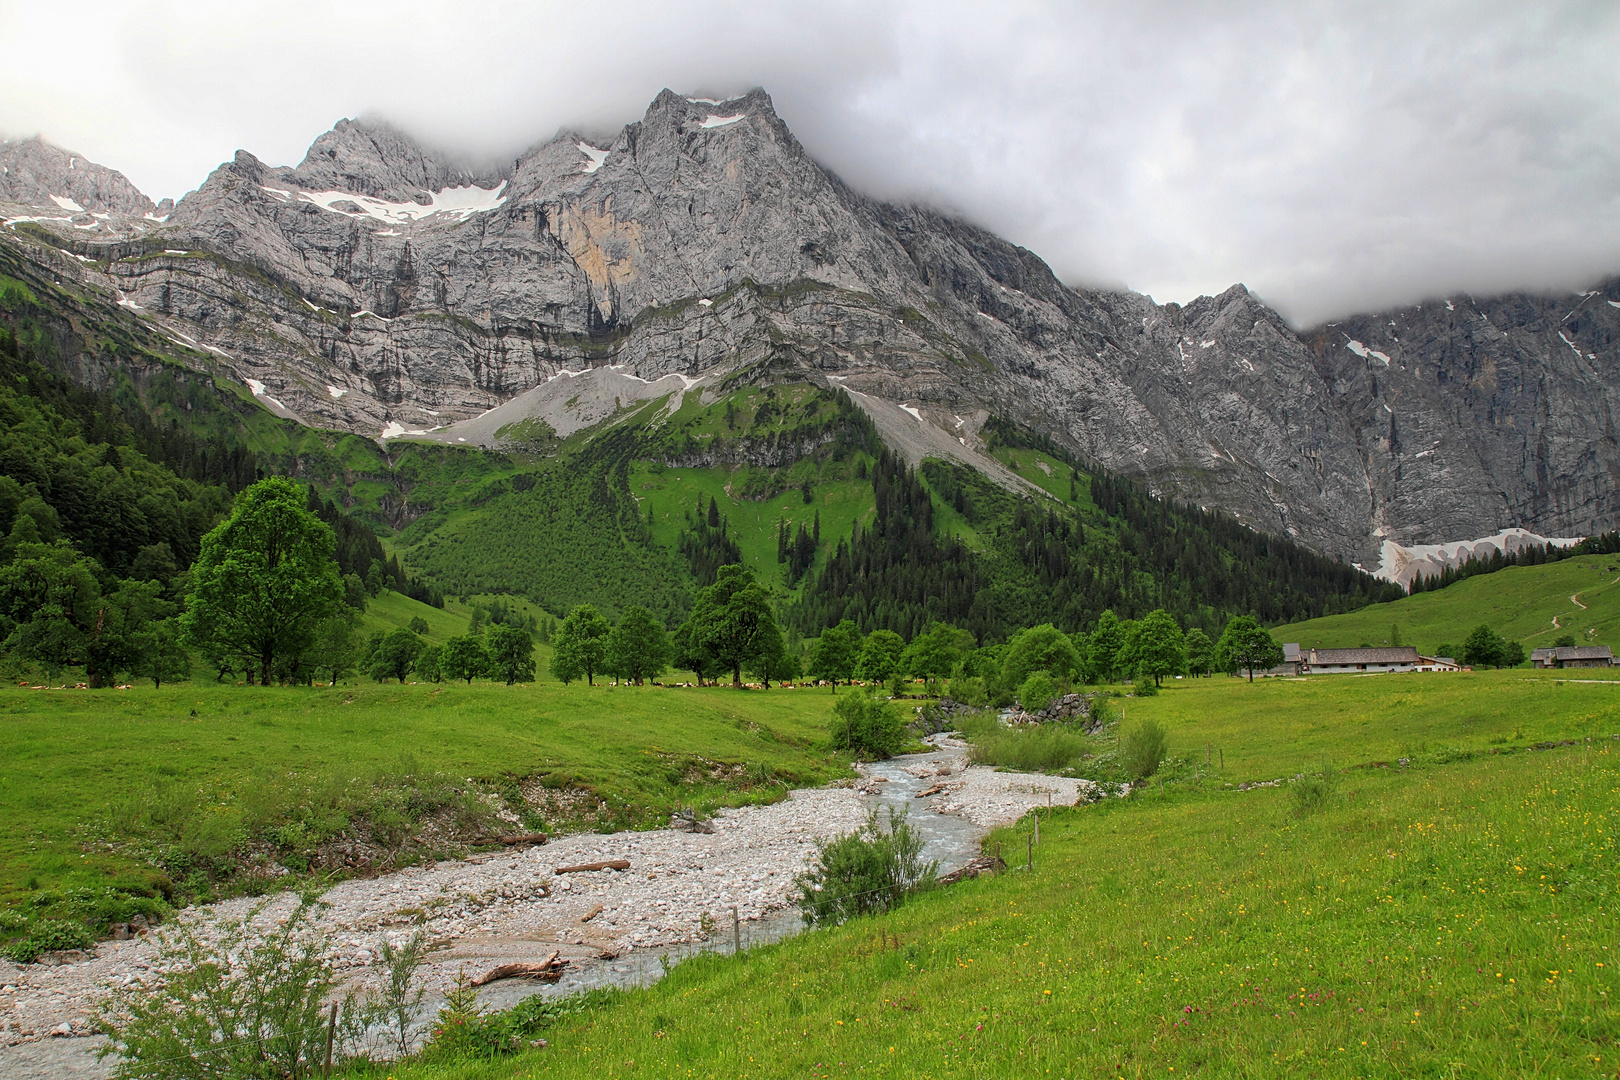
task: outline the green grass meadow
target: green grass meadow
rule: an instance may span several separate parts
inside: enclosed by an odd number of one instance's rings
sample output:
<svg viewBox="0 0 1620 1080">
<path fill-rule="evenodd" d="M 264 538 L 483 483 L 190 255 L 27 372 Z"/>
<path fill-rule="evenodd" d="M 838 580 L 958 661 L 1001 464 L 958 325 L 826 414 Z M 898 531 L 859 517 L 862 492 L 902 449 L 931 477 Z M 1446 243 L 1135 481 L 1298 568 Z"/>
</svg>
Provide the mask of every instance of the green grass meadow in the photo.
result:
<svg viewBox="0 0 1620 1080">
<path fill-rule="evenodd" d="M 740 959 L 705 956 L 681 964 L 658 986 L 620 994 L 547 1032 L 550 1048 L 495 1062 L 389 1068 L 398 1080 L 565 1076 L 640 1077 L 1181 1077 L 1579 1077 L 1620 1075 L 1617 953 L 1615 808 L 1620 791 L 1620 754 L 1610 738 L 1544 751 L 1488 752 L 1452 763 L 1345 770 L 1319 808 L 1307 813 L 1289 786 L 1236 791 L 1220 776 L 1045 817 L 1031 872 L 1021 869 L 1030 821 L 989 838 L 1014 856 L 1012 872 L 928 893 L 898 911 L 753 950 Z M 1167 713 L 1178 753 L 1192 731 Z M 1200 700 L 1220 692 L 1197 688 L 1164 696 Z M 1356 757 L 1354 737 L 1339 741 L 1341 756 Z M 1481 698 L 1504 684 L 1482 682 Z M 1257 729 L 1275 713 L 1254 712 Z M 1586 726 L 1572 714 L 1568 735 Z"/>
<path fill-rule="evenodd" d="M 605 802 L 602 827 L 649 824 L 681 803 L 716 805 L 777 798 L 790 787 L 820 784 L 848 772 L 822 746 L 832 701 L 827 693 L 533 684 L 374 684 L 306 688 L 223 686 L 199 683 L 98 691 L 8 689 L 0 692 L 0 807 L 8 826 L 0 835 L 0 903 L 38 889 L 108 884 L 141 872 L 122 846 L 106 847 L 133 806 L 183 795 L 193 817 L 213 818 L 223 833 L 305 810 L 299 803 L 325 787 L 439 772 L 491 781 L 542 775 L 548 787 L 588 789 Z M 726 779 L 707 778 L 723 765 Z"/>
<path fill-rule="evenodd" d="M 1527 649 L 1551 645 L 1559 636 L 1570 634 L 1581 644 L 1620 645 L 1620 556 L 1582 556 L 1540 566 L 1514 567 L 1469 578 L 1437 591 L 1420 593 L 1389 603 L 1371 605 L 1356 612 L 1280 626 L 1271 631 L 1276 641 L 1331 648 L 1387 644 L 1393 627 L 1398 627 L 1402 642 L 1429 651 L 1446 642 L 1459 648 L 1471 629 L 1485 623 L 1510 640 L 1521 641 Z"/>
</svg>

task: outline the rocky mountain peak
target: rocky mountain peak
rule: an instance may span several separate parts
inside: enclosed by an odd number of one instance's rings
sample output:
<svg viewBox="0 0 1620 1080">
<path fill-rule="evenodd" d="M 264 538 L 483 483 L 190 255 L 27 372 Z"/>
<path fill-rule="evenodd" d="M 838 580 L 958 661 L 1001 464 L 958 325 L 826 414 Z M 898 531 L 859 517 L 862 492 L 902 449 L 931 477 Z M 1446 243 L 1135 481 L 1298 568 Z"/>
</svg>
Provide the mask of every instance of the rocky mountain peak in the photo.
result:
<svg viewBox="0 0 1620 1080">
<path fill-rule="evenodd" d="M 286 179 L 307 190 L 346 192 L 394 202 L 429 203 L 431 194 L 448 188 L 496 186 L 504 176 L 475 172 L 434 151 L 427 150 L 405 133 L 382 121 L 344 119 L 314 141 L 300 165 L 284 175 Z"/>
<path fill-rule="evenodd" d="M 482 174 L 382 123 L 344 120 L 319 137 L 299 167 L 270 169 L 244 151 L 185 199 L 166 222 L 36 218 L 75 244 L 100 243 L 121 229 L 161 237 L 162 257 L 127 258 L 108 246 L 119 303 L 212 348 L 271 410 L 375 437 L 415 437 L 517 402 L 567 374 L 559 393 L 590 371 L 612 371 L 604 403 L 642 398 L 627 386 L 693 388 L 700 380 L 801 378 L 846 388 L 911 458 L 970 452 L 980 418 L 992 414 L 1033 427 L 1080 454 L 1170 494 L 1372 567 L 1387 544 L 1433 544 L 1491 536 L 1511 527 L 1562 538 L 1615 528 L 1620 471 L 1611 418 L 1620 408 L 1620 282 L 1571 296 L 1465 298 L 1355 317 L 1301 334 L 1242 285 L 1177 306 L 1128 292 L 1067 287 L 1038 256 L 967 222 L 922 206 L 878 203 L 840 182 L 797 143 L 763 89 L 726 99 L 665 91 L 610 140 L 563 132 L 526 152 L 508 172 Z M 26 201 L 57 194 L 86 166 L 62 156 L 43 165 Z M 94 278 L 86 250 L 52 267 Z M 181 258 L 190 252 L 218 252 L 225 264 Z"/>
<path fill-rule="evenodd" d="M 0 143 L 0 200 L 31 206 L 52 207 L 71 212 L 95 212 L 137 216 L 153 213 L 156 208 L 151 200 L 141 192 L 121 173 L 89 161 L 80 154 L 57 147 L 36 135 L 28 139 Z"/>
</svg>

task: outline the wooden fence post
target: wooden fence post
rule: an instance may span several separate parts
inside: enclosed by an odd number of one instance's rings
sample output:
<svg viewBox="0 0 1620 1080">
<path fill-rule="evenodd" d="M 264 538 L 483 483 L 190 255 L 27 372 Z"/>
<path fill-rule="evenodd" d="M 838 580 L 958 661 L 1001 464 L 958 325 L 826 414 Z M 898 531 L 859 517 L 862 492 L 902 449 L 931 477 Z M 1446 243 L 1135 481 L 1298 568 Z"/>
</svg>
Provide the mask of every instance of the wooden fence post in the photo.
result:
<svg viewBox="0 0 1620 1080">
<path fill-rule="evenodd" d="M 324 1053 L 324 1074 L 330 1076 L 331 1072 L 335 1030 L 339 1006 L 338 1002 L 333 1001 L 330 1008 L 328 1029 L 326 1035 Z"/>
</svg>

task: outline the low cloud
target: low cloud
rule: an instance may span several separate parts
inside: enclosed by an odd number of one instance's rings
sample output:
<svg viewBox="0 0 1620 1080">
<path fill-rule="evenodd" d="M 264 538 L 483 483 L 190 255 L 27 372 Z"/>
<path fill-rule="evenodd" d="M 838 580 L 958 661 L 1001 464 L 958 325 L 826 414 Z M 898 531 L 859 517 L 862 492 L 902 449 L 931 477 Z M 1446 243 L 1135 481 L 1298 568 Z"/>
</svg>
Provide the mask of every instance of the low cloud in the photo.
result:
<svg viewBox="0 0 1620 1080">
<path fill-rule="evenodd" d="M 1037 251 L 1071 284 L 1119 284 L 1178 301 L 1243 281 L 1298 324 L 1458 291 L 1573 288 L 1620 270 L 1620 7 L 1607 3 L 1083 3 L 836 3 L 784 6 L 724 2 L 546 6 L 497 2 L 353 4 L 285 2 L 226 4 L 143 3 L 0 6 L 0 34 L 16 46 L 0 76 L 0 127 L 11 137 L 36 133 L 123 171 L 153 197 L 183 194 L 240 146 L 273 163 L 291 163 L 340 116 L 382 115 L 429 143 L 478 159 L 510 156 L 566 126 L 608 133 L 637 118 L 660 88 L 723 95 L 763 84 L 809 151 L 858 188 L 883 198 L 924 200 L 959 213 Z M 97 43 L 93 52 L 64 53 L 64 38 Z"/>
</svg>

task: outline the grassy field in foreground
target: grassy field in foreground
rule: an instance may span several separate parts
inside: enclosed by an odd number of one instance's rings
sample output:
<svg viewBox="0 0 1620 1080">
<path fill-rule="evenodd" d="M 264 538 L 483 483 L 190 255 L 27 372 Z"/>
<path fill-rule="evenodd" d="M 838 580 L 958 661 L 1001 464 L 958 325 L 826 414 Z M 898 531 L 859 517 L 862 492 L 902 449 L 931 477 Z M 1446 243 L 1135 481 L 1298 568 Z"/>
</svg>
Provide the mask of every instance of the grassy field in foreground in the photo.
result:
<svg viewBox="0 0 1620 1080">
<path fill-rule="evenodd" d="M 711 805 L 778 797 L 786 786 L 814 785 L 846 773 L 822 748 L 833 699 L 826 693 L 536 685 L 381 685 L 369 683 L 335 688 L 225 687 L 204 682 L 124 691 L 0 689 L 0 882 L 0 903 L 37 888 L 103 884 L 138 869 L 124 853 L 80 844 L 118 819 L 150 821 L 154 805 L 175 816 L 174 831 L 202 828 L 225 844 L 245 829 L 312 812 L 308 803 L 329 788 L 439 772 L 489 780 L 543 775 L 549 787 L 586 787 L 606 802 L 603 823 L 646 823 L 679 804 Z"/>
<path fill-rule="evenodd" d="M 651 989 L 624 993 L 546 1032 L 551 1048 L 494 1063 L 387 1068 L 396 1080 L 566 1076 L 641 1077 L 1077 1077 L 1282 1076 L 1563 1077 L 1620 1075 L 1615 809 L 1620 790 L 1620 756 L 1608 743 L 1520 753 L 1407 771 L 1362 770 L 1345 776 L 1322 810 L 1301 814 L 1289 787 L 1239 792 L 1212 786 L 1057 812 L 1043 822 L 1034 867 L 929 893 L 896 912 L 751 951 L 740 959 L 700 956 Z M 1008 830 L 997 837 L 1022 854 L 1023 833 Z"/>
<path fill-rule="evenodd" d="M 1580 644 L 1606 644 L 1620 648 L 1620 556 L 1584 556 L 1539 566 L 1506 568 L 1495 573 L 1473 577 L 1436 591 L 1416 594 L 1390 603 L 1371 605 L 1353 613 L 1317 619 L 1274 628 L 1271 633 L 1278 642 L 1298 642 L 1304 647 L 1353 647 L 1361 644 L 1382 645 L 1389 641 L 1392 628 L 1398 625 L 1402 643 L 1427 651 L 1447 642 L 1459 648 L 1471 629 L 1485 623 L 1509 639 L 1522 642 L 1527 649 L 1551 645 L 1557 637 L 1570 633 Z"/>
</svg>

